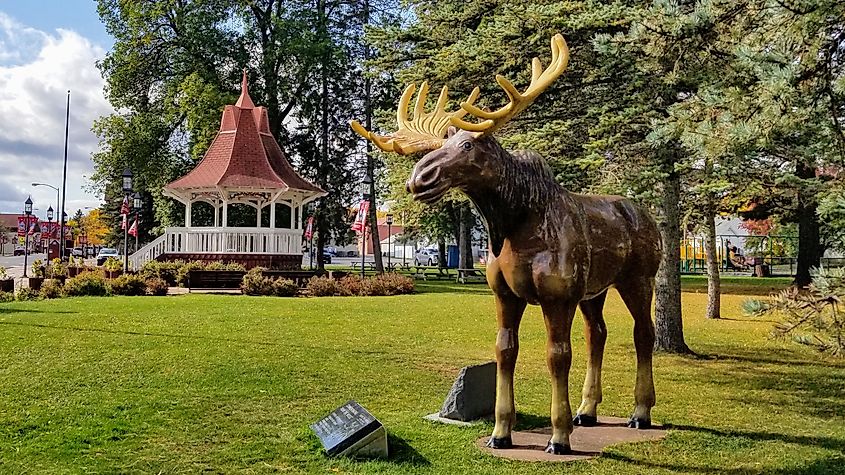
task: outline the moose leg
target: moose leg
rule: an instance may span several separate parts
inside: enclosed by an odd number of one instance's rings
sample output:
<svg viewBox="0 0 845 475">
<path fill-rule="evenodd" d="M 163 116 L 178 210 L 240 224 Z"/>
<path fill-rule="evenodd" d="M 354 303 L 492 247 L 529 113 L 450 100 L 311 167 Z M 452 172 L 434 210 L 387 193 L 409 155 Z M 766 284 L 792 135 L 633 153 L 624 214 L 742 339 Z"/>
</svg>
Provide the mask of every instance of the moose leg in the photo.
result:
<svg viewBox="0 0 845 475">
<path fill-rule="evenodd" d="M 526 305 L 526 301 L 513 296 L 506 296 L 496 295 L 496 300 L 498 323 L 498 331 L 496 343 L 497 369 L 495 416 L 495 425 L 493 433 L 487 444 L 491 448 L 503 449 L 512 448 L 511 431 L 515 421 L 515 409 L 513 384 L 515 366 L 519 348 L 518 337 L 518 329 Z"/>
<path fill-rule="evenodd" d="M 637 356 L 637 368 L 635 392 L 635 409 L 628 424 L 629 428 L 646 429 L 651 426 L 650 410 L 655 404 L 655 394 L 652 371 L 652 360 L 655 338 L 655 331 L 651 315 L 652 297 L 655 281 L 651 278 L 641 278 L 627 282 L 624 288 L 616 287 L 634 319 L 634 340 Z"/>
<path fill-rule="evenodd" d="M 573 302 L 542 304 L 547 333 L 547 362 L 551 376 L 552 386 L 551 418 L 553 433 L 545 452 L 556 454 L 566 454 L 571 453 L 569 438 L 573 428 L 571 410 L 569 401 L 568 380 L 571 363 L 571 343 L 570 338 L 571 326 L 577 304 Z"/>
<path fill-rule="evenodd" d="M 580 302 L 579 306 L 584 316 L 585 334 L 588 362 L 586 375 L 582 393 L 582 401 L 573 421 L 573 425 L 588 426 L 593 426 L 597 424 L 597 405 L 602 402 L 601 371 L 603 355 L 607 335 L 607 331 L 602 312 L 606 297 L 606 291 L 591 299 Z"/>
</svg>

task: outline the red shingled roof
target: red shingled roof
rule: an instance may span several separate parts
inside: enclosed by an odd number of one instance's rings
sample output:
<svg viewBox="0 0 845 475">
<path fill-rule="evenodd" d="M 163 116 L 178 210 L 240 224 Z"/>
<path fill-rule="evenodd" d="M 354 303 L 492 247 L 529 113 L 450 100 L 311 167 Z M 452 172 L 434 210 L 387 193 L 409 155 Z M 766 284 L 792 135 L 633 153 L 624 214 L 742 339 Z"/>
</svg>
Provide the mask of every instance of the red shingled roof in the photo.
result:
<svg viewBox="0 0 845 475">
<path fill-rule="evenodd" d="M 279 146 L 271 135 L 267 112 L 264 107 L 255 107 L 248 93 L 246 74 L 244 72 L 241 95 L 235 105 L 227 105 L 222 114 L 220 130 L 203 158 L 191 172 L 165 186 L 170 189 L 185 189 L 215 187 L 232 188 L 251 187 L 275 189 L 286 187 L 323 194 L 323 190 L 299 176 L 290 164 Z"/>
</svg>

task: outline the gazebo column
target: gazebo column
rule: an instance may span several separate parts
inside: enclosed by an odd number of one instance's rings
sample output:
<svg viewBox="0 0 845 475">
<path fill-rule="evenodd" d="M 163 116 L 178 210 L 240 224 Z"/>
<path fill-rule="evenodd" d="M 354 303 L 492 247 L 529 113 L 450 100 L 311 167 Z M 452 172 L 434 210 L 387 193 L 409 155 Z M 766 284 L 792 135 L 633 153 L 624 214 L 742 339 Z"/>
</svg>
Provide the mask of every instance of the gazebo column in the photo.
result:
<svg viewBox="0 0 845 475">
<path fill-rule="evenodd" d="M 275 197 L 274 198 L 270 204 L 271 207 L 270 212 L 270 227 L 271 229 L 275 229 L 276 208 Z"/>
<path fill-rule="evenodd" d="M 222 227 L 227 227 L 228 225 L 228 201 L 224 198 L 222 201 L 222 205 L 223 209 L 222 214 Z"/>
<path fill-rule="evenodd" d="M 191 218 L 192 214 L 192 203 L 190 199 L 186 202 L 185 211 L 185 227 L 190 227 L 192 226 L 192 222 Z"/>
<path fill-rule="evenodd" d="M 290 228 L 291 230 L 295 229 L 295 208 L 296 210 L 295 201 L 291 198 L 290 205 Z"/>
<path fill-rule="evenodd" d="M 215 198 L 213 206 L 214 211 L 213 226 L 218 228 L 219 224 L 219 219 L 220 207 L 218 204 L 217 200 Z"/>
<path fill-rule="evenodd" d="M 256 227 L 259 228 L 261 227 L 261 220 L 262 208 L 261 203 L 260 201 L 256 201 L 257 218 L 257 222 Z"/>
</svg>

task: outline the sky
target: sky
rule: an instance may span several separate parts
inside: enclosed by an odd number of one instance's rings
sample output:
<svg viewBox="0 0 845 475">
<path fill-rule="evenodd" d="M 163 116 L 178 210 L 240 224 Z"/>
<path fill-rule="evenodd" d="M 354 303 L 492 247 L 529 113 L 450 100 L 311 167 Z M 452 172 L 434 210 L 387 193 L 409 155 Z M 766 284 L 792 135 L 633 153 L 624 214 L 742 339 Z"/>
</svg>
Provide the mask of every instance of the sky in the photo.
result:
<svg viewBox="0 0 845 475">
<path fill-rule="evenodd" d="M 71 91 L 66 199 L 66 212 L 72 216 L 78 209 L 100 206 L 101 198 L 91 190 L 88 178 L 93 172 L 92 153 L 98 149 L 98 139 L 91 131 L 92 124 L 99 117 L 114 112 L 104 96 L 104 83 L 96 64 L 112 46 L 113 40 L 99 21 L 95 0 L 0 0 L 0 125 L 0 213 L 20 213 L 27 196 L 31 195 L 37 214 L 45 220 L 47 207 L 58 209 L 55 190 L 42 186 L 33 187 L 30 183 L 39 182 L 61 187 L 64 143 L 67 90 Z"/>
</svg>

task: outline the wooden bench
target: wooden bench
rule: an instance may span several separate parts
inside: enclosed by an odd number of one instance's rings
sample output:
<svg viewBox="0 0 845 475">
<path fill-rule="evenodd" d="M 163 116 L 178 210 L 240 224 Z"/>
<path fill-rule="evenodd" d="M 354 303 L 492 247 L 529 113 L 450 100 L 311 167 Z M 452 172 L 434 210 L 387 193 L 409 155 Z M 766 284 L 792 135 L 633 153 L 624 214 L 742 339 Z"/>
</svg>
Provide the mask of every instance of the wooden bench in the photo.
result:
<svg viewBox="0 0 845 475">
<path fill-rule="evenodd" d="M 188 277 L 186 285 L 189 292 L 193 289 L 212 290 L 229 290 L 240 289 L 241 282 L 245 273 L 244 271 L 212 270 L 189 270 Z"/>
<path fill-rule="evenodd" d="M 480 269 L 473 268 L 471 269 L 457 269 L 456 283 L 460 283 L 465 284 L 469 281 L 472 282 L 486 282 L 486 276 L 484 272 Z"/>
<path fill-rule="evenodd" d="M 443 279 L 441 278 L 449 279 L 451 276 L 449 269 L 443 268 L 436 266 L 414 266 L 414 270 L 412 276 L 415 278 L 420 278 L 427 281 L 429 277 L 436 279 Z"/>
</svg>

